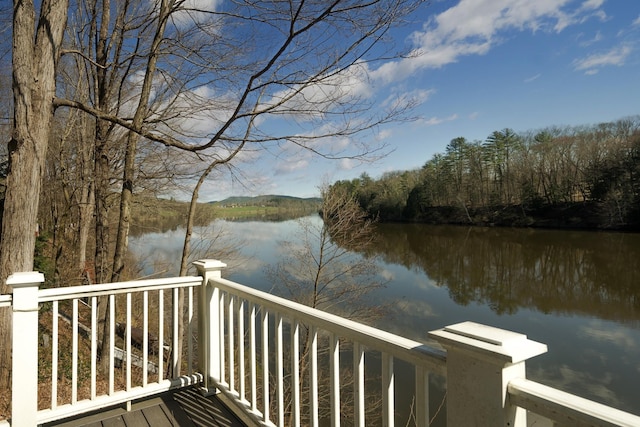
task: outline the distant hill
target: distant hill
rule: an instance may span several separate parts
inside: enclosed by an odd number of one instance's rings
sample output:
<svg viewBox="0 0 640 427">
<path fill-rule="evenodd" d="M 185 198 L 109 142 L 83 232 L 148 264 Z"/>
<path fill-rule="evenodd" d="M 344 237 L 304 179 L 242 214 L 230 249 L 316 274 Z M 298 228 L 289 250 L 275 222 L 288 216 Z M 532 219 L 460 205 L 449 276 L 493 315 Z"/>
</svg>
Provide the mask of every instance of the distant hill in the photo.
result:
<svg viewBox="0 0 640 427">
<path fill-rule="evenodd" d="M 252 197 L 244 196 L 230 197 L 220 201 L 208 202 L 211 204 L 219 206 L 289 206 L 297 204 L 321 204 L 322 200 L 320 197 L 304 198 L 282 195 L 263 195 Z"/>
</svg>

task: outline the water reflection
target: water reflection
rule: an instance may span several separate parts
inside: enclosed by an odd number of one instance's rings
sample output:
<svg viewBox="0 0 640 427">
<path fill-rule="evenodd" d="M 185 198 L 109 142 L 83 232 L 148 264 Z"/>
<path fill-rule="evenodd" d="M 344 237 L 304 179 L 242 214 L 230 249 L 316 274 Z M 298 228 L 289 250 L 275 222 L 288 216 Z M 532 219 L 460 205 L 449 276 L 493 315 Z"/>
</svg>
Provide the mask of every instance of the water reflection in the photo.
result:
<svg viewBox="0 0 640 427">
<path fill-rule="evenodd" d="M 528 376 L 537 381 L 631 412 L 640 413 L 640 395 L 636 392 L 640 379 L 640 279 L 640 235 L 619 233 L 535 230 L 394 224 L 380 224 L 378 244 L 363 256 L 376 256 L 389 285 L 372 296 L 380 303 L 394 302 L 392 315 L 376 326 L 412 339 L 425 340 L 428 331 L 462 321 L 469 320 L 520 332 L 549 346 L 549 353 L 530 360 L 527 364 Z M 272 288 L 264 273 L 264 267 L 280 260 L 283 240 L 296 240 L 297 221 L 293 220 L 278 222 L 232 222 L 218 220 L 208 228 L 225 230 L 227 238 L 238 238 L 246 243 L 239 249 L 243 257 L 230 261 L 224 277 L 263 290 Z M 140 235 L 131 239 L 131 250 L 150 261 L 155 254 L 178 263 L 183 233 L 179 227 L 171 232 Z M 208 229 L 203 227 L 196 230 L 205 241 Z"/>
<path fill-rule="evenodd" d="M 379 239 L 370 254 L 380 255 L 387 263 L 400 264 L 410 269 L 421 269 L 436 285 L 448 288 L 451 299 L 462 306 L 475 302 L 487 305 L 498 314 L 513 314 L 523 308 L 534 308 L 545 313 L 568 314 L 581 314 L 624 322 L 636 322 L 640 317 L 640 269 L 636 268 L 640 253 L 640 235 L 617 233 L 602 233 L 544 230 L 527 230 L 442 226 L 385 224 L 379 226 Z"/>
</svg>

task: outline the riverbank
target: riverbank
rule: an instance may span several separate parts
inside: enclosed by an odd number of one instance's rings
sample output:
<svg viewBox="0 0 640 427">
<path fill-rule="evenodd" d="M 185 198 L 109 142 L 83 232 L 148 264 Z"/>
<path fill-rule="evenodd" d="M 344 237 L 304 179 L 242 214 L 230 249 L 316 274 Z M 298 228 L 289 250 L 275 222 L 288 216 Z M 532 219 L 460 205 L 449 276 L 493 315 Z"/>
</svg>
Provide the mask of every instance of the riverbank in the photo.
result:
<svg viewBox="0 0 640 427">
<path fill-rule="evenodd" d="M 400 222 L 424 223 L 436 225 L 440 224 L 461 225 L 492 226 L 544 228 L 596 230 L 625 231 L 634 232 L 640 231 L 640 215 L 635 215 L 625 221 L 616 214 L 616 210 L 595 202 L 577 202 L 548 205 L 537 207 L 514 205 L 475 208 L 459 206 L 425 207 L 413 220 Z"/>
</svg>

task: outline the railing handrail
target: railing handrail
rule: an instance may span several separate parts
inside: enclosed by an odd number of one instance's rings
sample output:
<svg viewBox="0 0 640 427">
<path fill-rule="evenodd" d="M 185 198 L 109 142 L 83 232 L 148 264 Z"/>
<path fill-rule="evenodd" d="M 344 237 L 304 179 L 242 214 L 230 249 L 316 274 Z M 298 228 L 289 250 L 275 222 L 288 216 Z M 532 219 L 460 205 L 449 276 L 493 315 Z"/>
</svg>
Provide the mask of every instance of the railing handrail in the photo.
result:
<svg viewBox="0 0 640 427">
<path fill-rule="evenodd" d="M 9 302 L 13 310 L 13 326 L 12 342 L 14 354 L 12 365 L 12 424 L 21 427 L 43 423 L 155 394 L 173 388 L 202 383 L 205 374 L 192 369 L 193 347 L 191 336 L 193 316 L 193 289 L 202 287 L 204 279 L 200 276 L 176 277 L 58 288 L 40 289 L 45 277 L 37 271 L 11 274 L 6 283 L 12 287 L 13 294 L 0 296 L 0 303 Z M 38 411 L 38 351 L 40 315 L 51 316 L 51 405 Z M 71 348 L 69 356 L 71 365 L 70 380 L 70 395 L 61 406 L 58 402 L 59 332 L 58 323 L 60 304 L 70 300 Z M 103 377 L 109 391 L 98 391 L 98 297 L 108 297 L 108 354 L 105 362 L 108 366 Z M 178 371 L 180 339 L 178 321 L 181 315 L 178 289 L 189 289 L 184 308 L 188 309 L 189 317 L 184 329 L 190 333 L 185 338 L 187 375 L 180 375 Z M 88 345 L 87 354 L 91 372 L 86 380 L 87 391 L 79 394 L 79 363 L 84 356 L 80 356 L 80 329 L 89 331 L 85 336 Z M 124 325 L 123 347 L 121 361 L 124 371 L 121 383 L 116 386 L 116 329 Z M 154 337 L 149 331 L 149 294 L 156 291 L 157 305 L 156 318 L 158 331 Z M 133 324 L 134 295 L 142 311 L 141 341 L 134 343 Z M 134 346 L 139 346 L 142 360 L 141 378 L 133 378 Z M 91 326 L 81 328 L 79 306 L 80 299 L 90 298 L 86 315 Z M 157 378 L 149 379 L 147 369 L 153 358 L 157 359 Z M 121 306 L 120 314 L 124 323 L 117 326 L 115 305 Z M 39 305 L 44 302 L 52 302 L 51 311 L 41 312 Z M 165 316 L 170 317 L 169 339 L 165 340 Z M 169 356 L 163 350 L 166 342 L 172 350 Z M 171 300 L 165 312 L 164 304 L 165 297 Z M 117 303 L 116 295 L 127 296 Z M 166 368 L 168 378 L 163 377 Z M 16 350 L 22 357 L 16 357 Z"/>
<path fill-rule="evenodd" d="M 250 303 L 299 322 L 308 324 L 362 344 L 374 350 L 388 353 L 395 357 L 425 368 L 430 372 L 449 376 L 451 372 L 447 370 L 447 352 L 455 349 L 442 350 L 331 314 L 222 278 L 214 278 L 209 281 L 222 292 L 245 300 Z M 602 426 L 640 426 L 640 417 L 569 393 L 522 378 L 517 377 L 509 380 L 506 385 L 510 405 L 542 416 L 550 420 L 569 425 Z M 509 340 L 518 340 L 518 347 L 528 341 L 527 345 L 535 354 L 542 351 L 532 347 L 547 347 L 538 343 L 526 340 L 526 336 L 509 332 L 505 343 L 493 342 L 489 345 L 480 338 L 458 331 L 459 335 L 456 339 L 461 341 L 462 350 L 465 354 L 471 345 L 477 353 L 470 360 L 489 360 L 493 357 L 499 359 L 495 354 L 487 358 L 485 346 L 495 346 L 495 351 L 514 351 Z M 444 330 L 456 331 L 470 327 L 453 325 Z M 516 416 L 517 422 L 513 425 L 521 425 L 520 418 Z M 482 329 L 498 329 L 477 325 Z M 467 400 L 462 406 L 469 406 L 471 401 Z M 468 377 L 462 381 L 474 381 Z M 451 401 L 455 396 L 448 395 Z M 477 400 L 469 395 L 470 400 Z M 470 406 L 477 407 L 477 403 Z"/>
<path fill-rule="evenodd" d="M 432 373 L 445 374 L 446 370 L 446 351 L 436 347 L 429 346 L 424 343 L 406 338 L 304 305 L 251 288 L 226 279 L 211 279 L 221 290 L 243 298 L 250 302 L 255 303 L 278 312 L 298 321 L 311 324 L 327 331 L 362 344 L 373 349 L 389 353 L 395 357 L 425 368 Z"/>
<path fill-rule="evenodd" d="M 317 393 L 317 332 L 331 334 L 329 345 L 332 363 L 332 388 L 338 389 L 339 348 L 338 337 L 353 342 L 354 374 L 358 398 L 363 398 L 364 380 L 364 347 L 382 353 L 383 415 L 391 427 L 395 410 L 393 399 L 394 387 L 393 358 L 404 360 L 416 366 L 416 402 L 423 402 L 423 407 L 416 408 L 416 418 L 424 426 L 428 421 L 428 376 L 431 372 L 447 377 L 447 420 L 455 425 L 474 419 L 478 424 L 524 426 L 527 410 L 562 424 L 604 426 L 640 426 L 640 417 L 527 379 L 524 360 L 546 351 L 546 345 L 528 340 L 524 335 L 466 321 L 428 334 L 445 349 L 409 339 L 224 279 L 219 274 L 224 265 L 218 261 L 204 260 L 196 264 L 201 276 L 177 277 L 48 289 L 38 289 L 44 278 L 40 273 L 19 273 L 7 280 L 14 293 L 0 296 L 0 307 L 13 307 L 15 325 L 20 324 L 20 333 L 13 332 L 13 350 L 22 349 L 26 357 L 14 359 L 13 408 L 22 408 L 11 422 L 19 427 L 59 419 L 108 404 L 127 401 L 177 387 L 199 383 L 211 392 L 217 386 L 257 420 L 264 425 L 271 425 L 266 397 L 264 412 L 260 414 L 256 402 L 256 340 L 260 336 L 263 390 L 269 390 L 269 318 L 272 314 L 276 353 L 278 425 L 282 425 L 282 392 L 283 388 L 282 329 L 283 317 L 291 326 L 291 342 L 295 344 L 291 365 L 298 365 L 298 325 L 310 325 L 311 347 L 309 363 L 311 368 L 310 387 Z M 177 288 L 199 287 L 198 306 L 199 319 L 198 371 L 168 379 L 158 376 L 158 382 L 148 383 L 144 374 L 141 387 L 132 385 L 130 361 L 126 361 L 128 377 L 125 390 L 114 391 L 112 385 L 108 396 L 96 396 L 93 390 L 91 400 L 76 401 L 78 387 L 73 388 L 71 403 L 39 411 L 34 400 L 38 388 L 37 361 L 38 324 L 39 303 L 52 301 L 53 322 L 56 326 L 60 300 L 72 299 L 74 378 L 77 365 L 78 298 L 91 297 L 92 345 L 92 367 L 91 382 L 95 381 L 96 297 L 108 295 L 127 294 L 126 309 L 127 323 L 131 328 L 131 293 L 173 289 L 172 316 L 178 317 Z M 249 320 L 251 407 L 245 399 L 244 338 L 234 341 L 235 325 L 238 337 L 245 337 L 245 315 Z M 147 321 L 147 296 L 145 292 L 143 300 L 143 324 Z M 313 426 L 317 424 L 317 402 L 312 398 L 310 412 L 316 414 Z M 256 310 L 261 310 L 260 333 L 256 334 Z M 113 340 L 116 316 L 110 314 L 110 334 Z M 225 354 L 228 350 L 229 382 L 225 381 Z M 239 363 L 237 371 L 239 390 L 234 389 L 235 360 Z M 127 332 L 127 355 L 132 353 L 131 332 Z M 177 349 L 177 323 L 175 321 L 172 346 Z M 177 363 L 175 355 L 172 362 L 163 362 L 164 354 L 159 351 L 160 364 Z M 148 350 L 148 340 L 143 338 L 143 356 Z M 193 293 L 189 291 L 189 310 L 191 314 Z M 238 342 L 241 347 L 235 359 L 234 347 Z M 159 292 L 159 307 L 163 306 L 163 292 Z M 158 316 L 159 330 L 164 327 L 162 317 Z M 55 338 L 52 345 L 52 354 L 57 354 Z M 251 305 L 250 314 L 244 307 L 244 301 Z M 52 402 L 58 391 L 52 387 Z M 229 342 L 225 351 L 225 333 Z M 235 307 L 236 298 L 243 302 Z M 505 401 L 511 408 L 505 412 Z"/>
<path fill-rule="evenodd" d="M 12 295 L 10 294 L 3 294 L 5 295 L 0 295 L 0 308 L 5 307 L 11 307 L 12 303 Z"/>
<path fill-rule="evenodd" d="M 150 384 L 143 387 L 137 386 L 128 391 L 123 390 L 117 391 L 111 395 L 101 395 L 92 400 L 88 399 L 79 401 L 73 404 L 66 404 L 58 406 L 54 409 L 49 408 L 37 411 L 37 418 L 38 424 L 44 424 L 80 414 L 123 403 L 156 395 L 171 390 L 182 388 L 191 385 L 201 384 L 202 380 L 202 374 L 198 373 L 190 375 L 183 375 L 179 377 L 170 379 L 166 379 L 159 383 Z"/>
<path fill-rule="evenodd" d="M 602 404 L 523 378 L 518 378 L 510 381 L 507 388 L 511 403 L 559 423 L 584 426 L 621 427 L 626 426 L 631 427 L 640 425 L 640 417 L 624 411 Z"/>
<path fill-rule="evenodd" d="M 185 276 L 156 279 L 151 279 L 88 285 L 43 289 L 39 290 L 38 295 L 38 300 L 40 303 L 66 299 L 105 296 L 118 294 L 138 292 L 196 286 L 202 285 L 202 277 L 198 276 Z"/>
</svg>

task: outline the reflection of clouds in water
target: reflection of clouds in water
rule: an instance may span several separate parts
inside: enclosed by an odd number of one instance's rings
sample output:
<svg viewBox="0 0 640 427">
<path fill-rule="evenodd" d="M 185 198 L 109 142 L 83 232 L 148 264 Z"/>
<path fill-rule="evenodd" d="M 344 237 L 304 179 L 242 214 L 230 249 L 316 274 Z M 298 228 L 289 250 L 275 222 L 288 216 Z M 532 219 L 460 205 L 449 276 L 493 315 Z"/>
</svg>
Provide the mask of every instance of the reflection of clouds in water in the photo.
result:
<svg viewBox="0 0 640 427">
<path fill-rule="evenodd" d="M 439 288 L 432 279 L 431 279 L 423 273 L 413 269 L 409 269 L 401 265 L 395 264 L 390 264 L 382 261 L 377 264 L 383 268 L 384 276 L 392 281 L 389 285 L 394 287 L 394 291 L 402 294 L 405 293 L 412 293 L 416 291 L 428 291 Z"/>
<path fill-rule="evenodd" d="M 436 283 L 431 279 L 425 276 L 421 276 L 415 275 L 417 276 L 413 276 L 413 287 L 422 290 L 429 291 L 435 289 L 440 289 L 441 287 L 436 285 Z"/>
<path fill-rule="evenodd" d="M 217 220 L 206 226 L 194 227 L 191 242 L 192 254 L 189 259 L 216 258 L 228 264 L 223 275 L 240 277 L 244 280 L 255 279 L 260 283 L 266 265 L 275 263 L 292 250 L 292 246 L 281 244 L 285 241 L 290 241 L 292 245 L 299 247 L 300 223 L 296 220 L 277 222 Z M 136 259 L 141 275 L 148 275 L 163 271 L 162 276 L 177 275 L 184 242 L 185 227 L 177 227 L 176 229 L 159 232 L 151 232 L 136 236 L 130 236 L 129 249 Z M 195 274 L 192 268 L 188 274 Z"/>
<path fill-rule="evenodd" d="M 178 273 L 184 243 L 185 233 L 185 227 L 178 228 L 161 232 L 152 232 L 129 237 L 129 250 L 135 258 L 143 275 L 153 274 L 163 269 L 165 276 L 174 275 Z M 229 264 L 234 261 L 234 253 L 244 244 L 239 234 L 230 233 L 227 226 L 222 222 L 216 221 L 207 226 L 194 227 L 191 238 L 191 251 L 190 260 L 216 257 Z M 195 274 L 193 268 L 188 274 Z"/>
<path fill-rule="evenodd" d="M 610 326 L 606 323 L 601 321 L 594 320 L 582 326 L 579 334 L 588 338 L 597 340 L 609 345 L 615 345 L 623 347 L 623 351 L 628 351 L 637 349 L 638 345 L 638 331 L 634 331 L 622 328 L 620 325 Z"/>
<path fill-rule="evenodd" d="M 396 312 L 401 312 L 409 314 L 418 314 L 420 318 L 431 317 L 436 316 L 436 312 L 430 303 L 426 301 L 413 299 L 402 299 L 397 302 L 394 306 Z"/>
<path fill-rule="evenodd" d="M 184 229 L 178 228 L 180 229 L 168 231 L 161 233 L 155 232 L 149 233 L 134 237 L 130 237 L 129 242 L 129 248 L 136 253 L 140 253 L 143 251 L 158 251 L 170 253 L 181 248 L 184 237 Z"/>
<path fill-rule="evenodd" d="M 222 220 L 214 222 L 229 230 L 233 236 L 240 236 L 244 238 L 249 242 L 268 242 L 277 239 L 288 239 L 288 234 L 294 231 L 299 226 L 297 221 L 293 220 L 278 222 L 264 222 L 256 221 L 238 222 Z"/>
<path fill-rule="evenodd" d="M 388 269 L 385 269 L 381 270 L 380 274 L 384 279 L 388 281 L 392 281 L 394 280 L 396 276 L 393 272 Z"/>
<path fill-rule="evenodd" d="M 619 407 L 623 404 L 616 395 L 609 387 L 613 381 L 613 377 L 612 373 L 599 370 L 595 373 L 589 372 L 578 372 L 563 364 L 552 370 L 539 368 L 530 372 L 529 378 L 535 378 L 535 381 L 575 394 L 582 397 L 615 407 Z"/>
<path fill-rule="evenodd" d="M 235 271 L 241 271 L 245 275 L 251 275 L 260 273 L 264 267 L 264 262 L 260 259 L 256 257 L 241 255 L 238 260 L 234 262 L 229 264 L 229 268 Z"/>
<path fill-rule="evenodd" d="M 433 307 L 430 302 L 424 300 L 409 298 L 399 298 L 392 301 L 386 301 L 388 310 L 388 316 L 372 325 L 388 332 L 395 333 L 406 338 L 424 342 L 428 340 L 427 333 L 429 328 L 425 320 L 428 318 L 434 319 L 437 315 L 436 311 Z"/>
<path fill-rule="evenodd" d="M 161 276 L 168 276 L 177 274 L 179 266 L 184 236 L 184 229 L 179 228 L 161 233 L 155 232 L 129 238 L 129 250 L 133 255 L 139 267 L 142 276 L 160 273 Z"/>
</svg>

